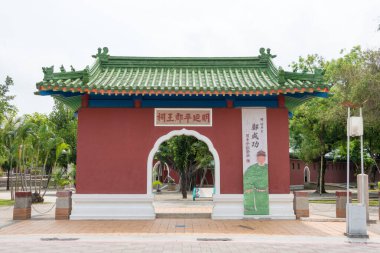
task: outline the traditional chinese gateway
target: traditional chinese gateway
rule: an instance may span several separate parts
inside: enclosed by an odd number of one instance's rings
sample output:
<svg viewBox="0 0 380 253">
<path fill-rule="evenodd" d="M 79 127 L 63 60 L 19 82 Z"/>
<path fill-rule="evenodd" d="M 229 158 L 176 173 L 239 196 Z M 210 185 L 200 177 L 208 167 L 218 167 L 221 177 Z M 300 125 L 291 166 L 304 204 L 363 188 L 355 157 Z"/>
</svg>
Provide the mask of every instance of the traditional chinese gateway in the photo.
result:
<svg viewBox="0 0 380 253">
<path fill-rule="evenodd" d="M 43 81 L 37 83 L 38 95 L 50 95 L 78 112 L 77 181 L 71 219 L 154 219 L 152 184 L 152 168 L 154 156 L 160 144 L 176 135 L 191 135 L 205 142 L 214 156 L 215 164 L 215 193 L 213 197 L 214 205 L 212 215 L 213 219 L 269 218 L 276 219 L 294 219 L 293 196 L 290 192 L 290 175 L 288 119 L 293 108 L 306 100 L 316 96 L 326 97 L 329 85 L 323 83 L 321 71 L 317 70 L 312 74 L 287 72 L 273 65 L 270 50 L 261 48 L 259 57 L 200 58 L 168 58 L 110 56 L 106 47 L 93 56 L 96 60 L 92 67 L 77 71 L 73 68 L 67 72 L 62 66 L 60 72 L 54 73 L 53 67 L 43 68 L 44 76 Z"/>
</svg>

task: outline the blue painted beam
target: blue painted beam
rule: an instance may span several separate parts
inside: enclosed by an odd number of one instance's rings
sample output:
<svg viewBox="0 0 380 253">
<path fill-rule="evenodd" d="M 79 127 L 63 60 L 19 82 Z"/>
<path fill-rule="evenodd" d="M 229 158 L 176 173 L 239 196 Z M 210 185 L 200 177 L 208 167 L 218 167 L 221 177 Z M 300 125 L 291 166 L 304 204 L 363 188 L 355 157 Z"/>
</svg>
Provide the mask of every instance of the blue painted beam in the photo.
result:
<svg viewBox="0 0 380 253">
<path fill-rule="evenodd" d="M 226 108 L 226 100 L 162 100 L 148 100 L 142 99 L 142 104 L 140 105 L 144 108 L 166 107 L 171 108 Z M 102 99 L 100 100 L 89 100 L 89 107 L 94 107 L 98 108 L 103 107 L 109 108 L 116 107 L 118 108 L 123 107 L 134 107 L 134 99 L 114 100 L 113 99 L 107 100 Z M 244 100 L 234 99 L 234 107 L 265 107 L 274 108 L 278 107 L 278 100 Z"/>
<path fill-rule="evenodd" d="M 89 97 L 90 99 L 103 100 L 107 100 L 111 99 L 120 100 L 137 98 L 145 100 L 202 100 L 221 100 L 230 99 L 253 100 L 266 100 L 277 99 L 278 95 L 255 96 L 251 96 L 245 95 L 247 96 L 239 95 L 240 96 L 232 95 L 224 95 L 226 96 L 218 95 L 220 96 L 212 95 L 201 95 L 197 96 L 193 95 L 177 95 L 179 96 L 173 95 L 172 96 L 166 95 L 123 95 L 118 95 L 110 94 L 112 95 L 104 94 L 105 95 L 97 94 L 90 94 Z"/>
<path fill-rule="evenodd" d="M 54 91 L 49 90 L 47 91 L 39 91 L 39 93 L 41 96 L 56 95 L 60 95 L 66 97 L 70 97 L 74 96 L 83 95 L 83 93 L 75 92 L 70 92 Z"/>
<path fill-rule="evenodd" d="M 133 100 L 89 100 L 89 107 L 94 108 L 123 108 L 134 107 L 134 105 Z"/>
<path fill-rule="evenodd" d="M 327 92 L 314 92 L 312 93 L 303 93 L 289 94 L 285 94 L 284 96 L 296 98 L 303 98 L 313 96 L 311 97 L 316 97 L 327 98 L 329 93 Z"/>
<path fill-rule="evenodd" d="M 210 108 L 222 108 L 226 107 L 226 101 L 224 100 L 210 100 L 206 101 L 198 100 L 191 100 L 193 101 L 187 100 L 142 100 L 142 107 L 145 108 L 159 107 L 178 108 L 201 108 L 205 107 Z"/>
<path fill-rule="evenodd" d="M 278 101 L 276 100 L 235 100 L 234 105 L 234 107 L 262 107 L 273 108 L 277 108 L 278 106 Z"/>
</svg>

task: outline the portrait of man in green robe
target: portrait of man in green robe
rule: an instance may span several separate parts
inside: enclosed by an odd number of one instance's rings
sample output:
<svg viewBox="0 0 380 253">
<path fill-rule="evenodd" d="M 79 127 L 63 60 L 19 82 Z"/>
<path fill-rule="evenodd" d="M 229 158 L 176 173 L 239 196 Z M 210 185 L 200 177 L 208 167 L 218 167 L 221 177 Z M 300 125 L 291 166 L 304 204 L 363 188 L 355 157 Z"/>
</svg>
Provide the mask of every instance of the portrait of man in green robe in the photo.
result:
<svg viewBox="0 0 380 253">
<path fill-rule="evenodd" d="M 269 203 L 268 180 L 268 165 L 265 163 L 266 159 L 266 153 L 261 150 L 257 152 L 257 163 L 252 165 L 245 171 L 243 179 L 244 183 L 244 215 L 269 215 Z"/>
</svg>

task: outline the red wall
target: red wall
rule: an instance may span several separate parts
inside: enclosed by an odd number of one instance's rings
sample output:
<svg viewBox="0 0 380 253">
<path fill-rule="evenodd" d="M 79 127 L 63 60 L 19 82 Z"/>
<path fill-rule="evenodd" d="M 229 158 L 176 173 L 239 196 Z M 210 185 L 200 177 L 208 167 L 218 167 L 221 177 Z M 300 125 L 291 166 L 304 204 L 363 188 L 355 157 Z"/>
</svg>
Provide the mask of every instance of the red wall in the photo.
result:
<svg viewBox="0 0 380 253">
<path fill-rule="evenodd" d="M 290 175 L 289 158 L 289 143 L 288 120 L 288 110 L 284 108 L 284 109 L 267 109 L 268 141 L 268 156 L 269 178 L 269 192 L 274 194 L 279 193 L 289 193 L 290 182 L 289 173 Z"/>
<path fill-rule="evenodd" d="M 120 194 L 124 193 L 137 194 L 145 194 L 147 177 L 146 165 L 149 153 L 158 138 L 173 130 L 182 129 L 182 127 L 154 127 L 154 108 L 81 108 L 79 112 L 77 168 L 77 193 L 84 194 L 94 193 L 103 194 Z M 192 129 L 209 138 L 212 142 L 220 157 L 221 176 L 221 184 L 220 193 L 225 194 L 241 194 L 243 190 L 242 181 L 242 138 L 241 109 L 213 108 L 213 127 L 185 127 L 188 129 Z M 268 123 L 269 184 L 271 193 L 289 193 L 289 171 L 288 114 L 286 109 L 268 109 L 267 113 Z"/>
<path fill-rule="evenodd" d="M 311 164 L 308 164 L 301 160 L 297 159 L 290 159 L 290 175 L 291 185 L 304 185 L 304 170 L 305 166 L 308 166 L 310 171 L 310 182 L 316 183 L 318 179 L 318 172 L 320 169 L 320 163 L 316 162 Z M 325 183 L 345 183 L 347 180 L 346 175 L 347 177 L 346 170 L 346 162 L 339 162 L 327 161 L 327 168 L 325 174 Z M 350 182 L 355 182 L 356 179 L 354 173 L 354 168 L 352 164 L 350 166 L 351 171 L 350 172 Z"/>
</svg>

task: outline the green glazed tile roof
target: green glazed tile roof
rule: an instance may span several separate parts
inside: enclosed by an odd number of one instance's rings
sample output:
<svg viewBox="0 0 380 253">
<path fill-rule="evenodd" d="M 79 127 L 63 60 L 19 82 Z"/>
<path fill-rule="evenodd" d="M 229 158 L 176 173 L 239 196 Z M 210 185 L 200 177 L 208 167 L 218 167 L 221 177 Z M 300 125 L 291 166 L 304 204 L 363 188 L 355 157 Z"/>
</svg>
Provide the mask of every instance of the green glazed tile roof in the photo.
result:
<svg viewBox="0 0 380 253">
<path fill-rule="evenodd" d="M 256 57 L 201 58 L 151 57 L 131 57 L 109 56 L 107 48 L 99 49 L 97 54 L 92 56 L 96 59 L 92 67 L 77 71 L 71 67 L 71 71 L 66 71 L 62 66 L 60 72 L 54 74 L 54 67 L 43 68 L 44 80 L 36 84 L 38 90 L 103 94 L 144 94 L 176 94 L 203 95 L 208 94 L 223 95 L 227 94 L 234 95 L 254 95 L 281 94 L 305 92 L 328 91 L 329 85 L 323 83 L 322 71 L 316 69 L 314 74 L 287 72 L 273 65 L 272 60 L 275 56 L 270 53 L 270 49 L 260 49 L 260 55 Z"/>
</svg>

